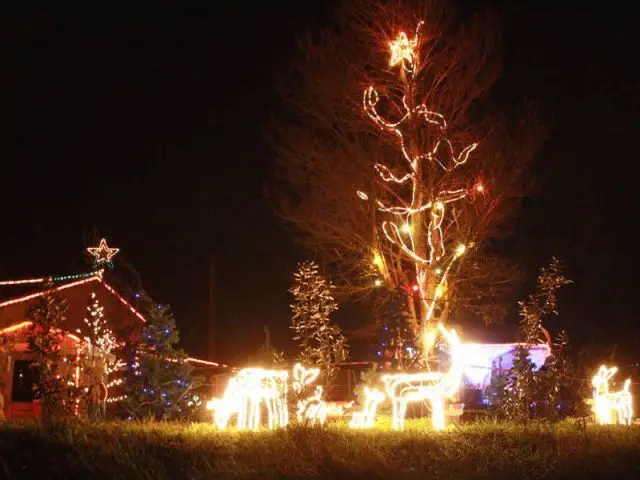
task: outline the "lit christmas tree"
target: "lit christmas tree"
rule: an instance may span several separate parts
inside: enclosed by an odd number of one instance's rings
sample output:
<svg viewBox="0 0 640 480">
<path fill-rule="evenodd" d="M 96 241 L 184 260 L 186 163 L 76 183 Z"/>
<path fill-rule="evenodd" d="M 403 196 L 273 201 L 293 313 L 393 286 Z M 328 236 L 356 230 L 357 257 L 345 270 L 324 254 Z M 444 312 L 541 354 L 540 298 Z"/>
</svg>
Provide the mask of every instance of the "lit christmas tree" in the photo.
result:
<svg viewBox="0 0 640 480">
<path fill-rule="evenodd" d="M 28 310 L 27 317 L 33 322 L 28 332 L 28 343 L 30 351 L 34 353 L 34 360 L 31 367 L 37 371 L 36 394 L 42 400 L 43 414 L 43 420 L 47 422 L 55 418 L 62 418 L 71 416 L 77 413 L 79 396 L 79 379 L 74 374 L 78 359 L 76 353 L 66 352 L 64 346 L 66 313 L 68 306 L 67 299 L 50 291 L 53 283 L 49 282 L 45 285 L 45 291 Z"/>
<path fill-rule="evenodd" d="M 125 408 L 132 417 L 140 419 L 149 418 L 160 420 L 175 420 L 188 418 L 202 402 L 193 391 L 200 384 L 200 379 L 192 376 L 193 367 L 186 361 L 187 355 L 181 350 L 174 347 L 180 341 L 174 318 L 168 307 L 152 303 L 139 343 L 133 349 L 129 366 L 129 373 L 126 383 L 126 397 Z"/>
<path fill-rule="evenodd" d="M 331 365 L 345 360 L 348 356 L 348 346 L 345 338 L 340 328 L 331 322 L 329 316 L 339 308 L 331 293 L 332 285 L 319 272 L 319 266 L 311 261 L 304 261 L 299 264 L 290 292 L 294 297 L 295 302 L 291 305 L 292 313 L 291 327 L 295 333 L 294 340 L 296 340 L 300 349 L 299 358 L 302 363 L 309 366 L 317 364 L 329 378 L 332 373 Z"/>
</svg>

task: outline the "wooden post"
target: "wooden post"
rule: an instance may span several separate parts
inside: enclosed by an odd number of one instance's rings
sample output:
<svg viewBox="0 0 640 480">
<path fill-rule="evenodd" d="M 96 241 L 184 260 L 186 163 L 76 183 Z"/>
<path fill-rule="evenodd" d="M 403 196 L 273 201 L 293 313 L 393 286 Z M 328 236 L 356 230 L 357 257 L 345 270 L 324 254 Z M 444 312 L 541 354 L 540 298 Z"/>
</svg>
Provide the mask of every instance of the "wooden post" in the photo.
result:
<svg viewBox="0 0 640 480">
<path fill-rule="evenodd" d="M 211 360 L 215 358 L 215 339 L 216 335 L 215 308 L 215 284 L 216 276 L 215 259 L 213 253 L 209 257 L 209 279 L 208 302 L 208 332 L 207 345 L 208 359 Z"/>
</svg>

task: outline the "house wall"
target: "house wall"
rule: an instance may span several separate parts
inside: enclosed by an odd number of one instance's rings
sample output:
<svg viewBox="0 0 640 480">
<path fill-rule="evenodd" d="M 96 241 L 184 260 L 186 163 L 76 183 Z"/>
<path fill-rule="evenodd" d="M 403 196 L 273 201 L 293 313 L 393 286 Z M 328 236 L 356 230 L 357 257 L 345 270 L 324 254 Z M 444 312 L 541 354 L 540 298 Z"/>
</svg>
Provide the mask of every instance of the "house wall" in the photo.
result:
<svg viewBox="0 0 640 480">
<path fill-rule="evenodd" d="M 74 334 L 77 330 L 86 331 L 84 320 L 87 313 L 87 306 L 91 293 L 95 292 L 104 310 L 105 317 L 110 327 L 118 339 L 122 341 L 132 335 L 136 335 L 142 324 L 141 319 L 125 304 L 100 281 L 96 279 L 56 292 L 56 294 L 66 297 L 69 303 L 66 314 L 65 329 Z M 21 360 L 29 360 L 34 356 L 28 350 L 26 335 L 26 330 L 21 329 L 10 333 L 14 338 L 14 351 L 7 360 L 7 353 L 0 348 L 0 379 L 4 385 L 1 390 L 5 400 L 5 417 L 12 418 L 38 416 L 39 412 L 32 403 L 18 402 L 12 402 L 13 388 L 13 378 L 15 362 Z M 28 320 L 27 313 L 29 309 L 39 299 L 35 298 L 26 301 L 0 306 L 0 331 L 8 327 L 19 324 Z M 75 341 L 65 339 L 65 349 L 67 353 L 75 351 Z"/>
<path fill-rule="evenodd" d="M 29 351 L 26 336 L 26 328 L 22 331 L 16 332 L 14 336 L 15 343 L 11 352 L 0 352 L 0 356 L 2 356 L 0 378 L 3 384 L 2 391 L 5 401 L 5 418 L 17 418 L 39 416 L 40 412 L 34 408 L 33 402 L 19 402 L 13 401 L 14 377 L 16 362 L 25 360 L 31 362 L 34 358 L 34 354 Z M 63 346 L 62 353 L 65 355 L 71 355 L 77 352 L 77 341 L 67 336 L 63 341 Z"/>
</svg>

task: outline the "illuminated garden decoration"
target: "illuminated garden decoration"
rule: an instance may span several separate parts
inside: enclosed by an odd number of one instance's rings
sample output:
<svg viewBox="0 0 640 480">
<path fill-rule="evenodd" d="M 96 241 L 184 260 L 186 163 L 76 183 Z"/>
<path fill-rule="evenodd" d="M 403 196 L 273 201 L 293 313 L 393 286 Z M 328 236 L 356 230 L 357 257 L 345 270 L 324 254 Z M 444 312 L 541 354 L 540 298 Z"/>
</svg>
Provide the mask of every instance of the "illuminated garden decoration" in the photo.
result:
<svg viewBox="0 0 640 480">
<path fill-rule="evenodd" d="M 322 399 L 323 391 L 323 386 L 317 386 L 313 395 L 306 398 L 299 399 L 297 403 L 297 418 L 298 422 L 313 425 L 317 423 L 321 425 L 325 423 L 328 413 L 328 407 L 326 402 Z M 317 379 L 320 372 L 320 368 L 312 368 L 308 369 L 298 363 L 294 366 L 293 373 L 293 388 L 295 393 L 299 395 L 303 393 L 305 388 Z"/>
<path fill-rule="evenodd" d="M 618 371 L 617 367 L 608 368 L 603 364 L 592 379 L 592 384 L 594 388 L 593 399 L 593 407 L 596 423 L 603 425 L 615 424 L 616 423 L 630 425 L 633 413 L 632 408 L 632 395 L 630 391 L 631 380 L 627 379 L 624 384 L 622 390 L 615 392 L 609 392 L 609 381 Z"/>
<path fill-rule="evenodd" d="M 422 67 L 421 50 L 424 22 L 420 22 L 412 39 L 402 31 L 395 40 L 389 42 L 390 58 L 389 67 L 399 67 L 403 93 L 400 109 L 404 113 L 396 120 L 385 119 L 378 109 L 380 95 L 373 85 L 364 90 L 363 103 L 364 111 L 377 127 L 395 137 L 402 156 L 403 168 L 376 163 L 374 168 L 386 187 L 378 190 L 375 195 L 362 191 L 357 192 L 361 200 L 372 201 L 382 220 L 378 230 L 392 248 L 374 247 L 372 254 L 373 262 L 383 280 L 393 286 L 396 282 L 391 280 L 390 268 L 396 269 L 400 257 L 404 266 L 401 270 L 410 269 L 413 283 L 403 287 L 410 294 L 409 309 L 415 313 L 412 327 L 414 338 L 427 328 L 435 315 L 437 301 L 446 296 L 447 279 L 453 264 L 471 246 L 447 237 L 449 224 L 456 219 L 448 219 L 448 211 L 454 203 L 465 200 L 485 191 L 484 186 L 474 180 L 469 187 L 454 171 L 466 164 L 478 144 L 474 142 L 457 150 L 453 145 L 445 118 L 418 101 L 418 83 Z M 379 277 L 375 282 L 378 287 L 384 283 Z"/>
<path fill-rule="evenodd" d="M 287 392 L 288 388 L 288 372 L 284 370 L 271 370 L 260 368 L 245 368 L 230 380 L 222 398 L 214 399 L 208 402 L 207 408 L 213 411 L 213 419 L 218 428 L 222 430 L 226 429 L 233 415 L 236 415 L 236 425 L 238 429 L 258 430 L 261 425 L 261 406 L 265 404 L 268 414 L 268 428 L 272 429 L 286 426 L 288 422 Z"/>
<path fill-rule="evenodd" d="M 377 406 L 385 400 L 385 394 L 381 391 L 375 388 L 365 387 L 364 390 L 364 394 L 365 400 L 361 411 L 355 412 L 353 414 L 349 424 L 350 428 L 371 428 L 375 425 Z"/>
<path fill-rule="evenodd" d="M 299 348 L 299 359 L 301 363 L 318 367 L 322 369 L 325 379 L 331 378 L 333 371 L 332 365 L 346 360 L 349 348 L 346 339 L 339 326 L 332 322 L 330 317 L 339 307 L 332 294 L 333 287 L 332 283 L 321 275 L 319 267 L 315 262 L 309 261 L 299 262 L 290 292 L 293 296 L 291 328 L 294 332 L 294 339 L 297 343 Z"/>
<path fill-rule="evenodd" d="M 462 375 L 462 351 L 457 333 L 453 330 L 448 330 L 439 324 L 439 330 L 450 346 L 450 369 L 446 372 L 426 372 L 383 375 L 381 378 L 385 386 L 387 394 L 392 402 L 392 424 L 394 430 L 403 430 L 407 407 L 409 403 L 426 400 L 430 400 L 432 411 L 432 425 L 434 429 L 442 431 L 445 427 L 445 400 L 450 397 L 458 391 Z"/>
</svg>

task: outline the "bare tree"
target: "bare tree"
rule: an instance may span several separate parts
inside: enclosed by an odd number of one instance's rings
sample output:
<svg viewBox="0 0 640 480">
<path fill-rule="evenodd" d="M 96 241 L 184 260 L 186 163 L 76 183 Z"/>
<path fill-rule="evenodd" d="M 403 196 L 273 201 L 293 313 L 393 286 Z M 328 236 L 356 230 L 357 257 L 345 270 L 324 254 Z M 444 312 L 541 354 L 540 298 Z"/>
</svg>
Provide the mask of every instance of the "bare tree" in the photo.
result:
<svg viewBox="0 0 640 480">
<path fill-rule="evenodd" d="M 496 240 L 506 237 L 520 197 L 528 193 L 527 166 L 545 134 L 530 106 L 524 105 L 513 118 L 499 112 L 488 95 L 500 73 L 498 23 L 492 16 L 479 16 L 463 21 L 442 1 L 413 2 L 376 0 L 345 2 L 339 6 L 336 26 L 300 39 L 300 56 L 284 77 L 281 92 L 289 108 L 285 115 L 274 121 L 268 135 L 277 154 L 277 181 L 268 192 L 279 214 L 299 231 L 303 244 L 324 264 L 331 267 L 341 294 L 365 295 L 385 289 L 406 291 L 408 322 L 415 335 L 433 319 L 445 320 L 451 312 L 492 319 L 500 315 L 497 308 L 518 272 L 496 253 Z"/>
</svg>

